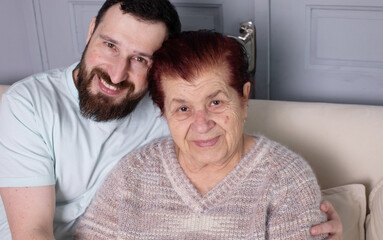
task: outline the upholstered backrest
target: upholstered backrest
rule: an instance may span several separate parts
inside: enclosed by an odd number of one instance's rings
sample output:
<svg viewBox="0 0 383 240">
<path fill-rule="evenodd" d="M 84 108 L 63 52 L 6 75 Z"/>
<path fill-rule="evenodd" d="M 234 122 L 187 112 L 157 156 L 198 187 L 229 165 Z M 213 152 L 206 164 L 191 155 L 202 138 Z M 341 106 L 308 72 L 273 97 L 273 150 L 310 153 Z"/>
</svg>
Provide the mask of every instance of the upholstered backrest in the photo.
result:
<svg viewBox="0 0 383 240">
<path fill-rule="evenodd" d="M 309 162 L 317 176 L 319 183 L 323 189 L 353 183 L 360 183 L 365 184 L 367 195 L 383 176 L 383 106 L 348 105 L 344 104 L 312 103 L 260 100 L 250 100 L 248 106 L 248 116 L 245 128 L 245 132 L 258 132 L 285 145 L 302 156 Z"/>
<path fill-rule="evenodd" d="M 249 133 L 260 133 L 287 146 L 292 150 L 304 157 L 311 166 L 316 174 L 319 183 L 322 189 L 323 197 L 333 204 L 341 218 L 344 231 L 344 239 L 353 240 L 365 240 L 365 227 L 367 228 L 367 240 L 381 239 L 372 237 L 381 235 L 379 225 L 383 220 L 380 216 L 383 216 L 383 205 L 377 193 L 382 192 L 383 185 L 378 181 L 383 178 L 383 106 L 348 105 L 344 104 L 314 103 L 261 100 L 250 100 L 248 106 L 248 116 L 244 130 Z M 369 214 L 369 220 L 365 226 L 366 210 Z M 367 205 L 369 197 L 369 208 Z"/>
</svg>

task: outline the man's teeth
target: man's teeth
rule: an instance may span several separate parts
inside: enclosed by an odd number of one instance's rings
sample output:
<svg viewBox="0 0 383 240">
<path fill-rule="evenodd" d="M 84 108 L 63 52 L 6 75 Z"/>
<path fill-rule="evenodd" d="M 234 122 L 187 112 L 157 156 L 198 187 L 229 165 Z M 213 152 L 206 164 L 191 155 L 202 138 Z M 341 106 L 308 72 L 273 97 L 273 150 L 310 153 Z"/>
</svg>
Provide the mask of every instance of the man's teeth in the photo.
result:
<svg viewBox="0 0 383 240">
<path fill-rule="evenodd" d="M 103 79 L 101 79 L 102 84 L 107 88 L 114 91 L 118 90 L 118 88 L 109 84 Z"/>
</svg>

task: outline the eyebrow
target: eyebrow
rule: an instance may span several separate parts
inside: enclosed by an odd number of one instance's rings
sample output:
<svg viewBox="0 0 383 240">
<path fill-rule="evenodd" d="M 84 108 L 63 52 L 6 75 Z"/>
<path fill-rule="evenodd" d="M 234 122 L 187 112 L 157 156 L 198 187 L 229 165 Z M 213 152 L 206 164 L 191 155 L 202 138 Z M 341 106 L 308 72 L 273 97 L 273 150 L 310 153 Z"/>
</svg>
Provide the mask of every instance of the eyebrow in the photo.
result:
<svg viewBox="0 0 383 240">
<path fill-rule="evenodd" d="M 100 38 L 101 38 L 106 41 L 111 42 L 113 44 L 117 45 L 121 45 L 120 42 L 106 35 L 102 34 L 100 34 Z M 150 54 L 142 52 L 137 51 L 133 51 L 134 53 L 135 54 L 141 56 L 148 57 L 146 58 L 152 59 L 152 54 Z"/>
<path fill-rule="evenodd" d="M 120 42 L 106 35 L 100 34 L 100 38 L 101 38 L 106 41 L 110 42 L 116 45 L 120 45 Z"/>
<path fill-rule="evenodd" d="M 229 96 L 226 93 L 221 90 L 216 90 L 218 91 L 214 92 L 213 93 L 208 95 L 205 99 L 207 100 L 215 97 L 221 93 L 223 93 L 225 96 Z M 178 98 L 174 98 L 170 101 L 173 102 L 182 103 L 186 103 L 186 100 Z"/>
<path fill-rule="evenodd" d="M 170 101 L 172 102 L 181 103 L 185 103 L 186 101 L 187 100 L 176 98 L 174 98 Z"/>
<path fill-rule="evenodd" d="M 213 93 L 206 97 L 206 99 L 210 99 L 215 97 L 219 94 L 221 93 L 227 97 L 228 97 L 227 93 L 225 93 L 225 92 L 221 90 L 218 90 L 214 92 Z"/>
<path fill-rule="evenodd" d="M 217 91 L 207 96 L 206 99 L 210 99 L 215 97 L 220 93 L 224 93 L 220 90 L 217 90 Z M 226 95 L 225 92 L 224 95 Z"/>
</svg>

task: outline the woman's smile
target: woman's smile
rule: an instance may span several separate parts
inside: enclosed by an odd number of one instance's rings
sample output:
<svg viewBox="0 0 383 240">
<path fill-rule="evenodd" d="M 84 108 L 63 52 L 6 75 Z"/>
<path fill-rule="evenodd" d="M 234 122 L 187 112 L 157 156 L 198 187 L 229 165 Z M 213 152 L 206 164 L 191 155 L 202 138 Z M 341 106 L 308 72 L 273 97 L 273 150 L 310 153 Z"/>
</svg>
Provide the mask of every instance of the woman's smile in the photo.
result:
<svg viewBox="0 0 383 240">
<path fill-rule="evenodd" d="M 220 136 L 218 136 L 216 137 L 211 139 L 205 140 L 194 140 L 193 142 L 199 147 L 211 147 L 215 146 L 218 141 Z"/>
</svg>

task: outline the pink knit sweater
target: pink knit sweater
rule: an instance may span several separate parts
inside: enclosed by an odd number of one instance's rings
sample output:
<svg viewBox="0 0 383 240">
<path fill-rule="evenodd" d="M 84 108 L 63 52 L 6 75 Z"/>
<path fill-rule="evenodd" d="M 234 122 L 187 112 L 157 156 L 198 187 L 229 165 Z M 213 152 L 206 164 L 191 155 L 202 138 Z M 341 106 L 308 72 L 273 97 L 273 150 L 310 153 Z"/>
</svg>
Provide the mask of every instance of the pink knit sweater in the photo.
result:
<svg viewBox="0 0 383 240">
<path fill-rule="evenodd" d="M 326 216 L 318 210 L 321 196 L 315 176 L 307 163 L 300 157 L 281 145 L 261 136 L 255 136 L 256 143 L 231 172 L 216 186 L 203 196 L 196 190 L 182 170 L 175 155 L 174 144 L 171 138 L 160 139 L 126 156 L 114 169 L 104 183 L 80 222 L 75 239 L 192 239 L 311 239 L 309 232 L 310 227 L 326 220 Z M 324 239 L 323 235 L 315 239 Z"/>
</svg>

